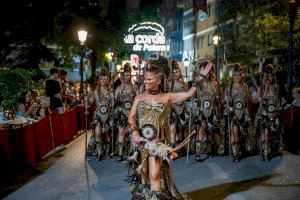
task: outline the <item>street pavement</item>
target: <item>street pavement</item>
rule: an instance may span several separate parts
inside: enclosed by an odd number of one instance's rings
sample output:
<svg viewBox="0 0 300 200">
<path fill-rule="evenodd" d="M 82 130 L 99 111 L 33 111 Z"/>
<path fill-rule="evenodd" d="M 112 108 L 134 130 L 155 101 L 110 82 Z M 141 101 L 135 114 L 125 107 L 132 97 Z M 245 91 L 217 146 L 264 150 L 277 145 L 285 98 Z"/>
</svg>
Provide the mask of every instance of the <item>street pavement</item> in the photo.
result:
<svg viewBox="0 0 300 200">
<path fill-rule="evenodd" d="M 219 200 L 223 199 L 230 200 L 244 200 L 261 199 L 265 200 L 300 199 L 300 157 L 286 152 L 282 157 L 277 157 L 268 162 L 260 161 L 259 156 L 255 156 L 246 158 L 237 163 L 229 163 L 229 156 L 216 157 L 200 162 L 194 162 L 194 155 L 190 156 L 189 163 L 186 162 L 186 157 L 179 158 L 173 162 L 173 168 L 176 184 L 181 191 L 187 194 L 192 199 L 202 200 L 206 199 Z M 85 136 L 81 135 L 68 145 L 60 158 L 43 173 L 19 189 L 4 198 L 9 200 L 14 199 L 18 200 L 65 199 L 75 200 L 79 199 L 110 200 L 123 200 L 130 199 L 129 183 L 125 181 L 128 170 L 126 164 L 118 162 L 114 159 L 98 161 L 92 158 L 85 162 L 84 155 L 84 148 Z"/>
</svg>

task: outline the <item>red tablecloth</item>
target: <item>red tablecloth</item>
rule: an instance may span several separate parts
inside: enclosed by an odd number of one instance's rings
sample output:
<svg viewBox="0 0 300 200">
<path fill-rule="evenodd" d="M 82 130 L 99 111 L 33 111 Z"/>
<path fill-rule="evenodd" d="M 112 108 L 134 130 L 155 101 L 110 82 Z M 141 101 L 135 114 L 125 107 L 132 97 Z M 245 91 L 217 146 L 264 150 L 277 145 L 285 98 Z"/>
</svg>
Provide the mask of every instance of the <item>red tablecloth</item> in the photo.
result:
<svg viewBox="0 0 300 200">
<path fill-rule="evenodd" d="M 37 142 L 37 150 L 40 157 L 42 157 L 44 156 L 54 148 L 54 145 L 50 127 L 49 116 L 47 116 L 38 122 L 37 122 L 35 127 L 36 127 L 35 131 Z"/>
<path fill-rule="evenodd" d="M 12 159 L 13 153 L 12 155 L 13 149 L 13 148 L 11 144 L 11 137 L 7 130 L 0 130 L 0 160 L 2 164 L 5 161 L 11 161 Z"/>
<path fill-rule="evenodd" d="M 23 158 L 20 158 L 24 161 L 26 166 L 32 166 L 37 163 L 40 159 L 37 146 L 36 133 L 36 124 L 32 124 L 15 130 L 16 138 L 16 143 L 19 147 L 17 152 L 15 152 Z"/>
<path fill-rule="evenodd" d="M 50 114 L 34 124 L 15 129 L 0 130 L 0 159 L 1 163 L 28 166 L 32 166 L 38 162 L 44 156 L 56 147 L 62 144 L 67 144 L 72 140 L 79 130 L 85 129 L 85 107 L 77 107 L 63 114 Z M 88 126 L 92 119 L 94 107 L 89 107 Z"/>
</svg>

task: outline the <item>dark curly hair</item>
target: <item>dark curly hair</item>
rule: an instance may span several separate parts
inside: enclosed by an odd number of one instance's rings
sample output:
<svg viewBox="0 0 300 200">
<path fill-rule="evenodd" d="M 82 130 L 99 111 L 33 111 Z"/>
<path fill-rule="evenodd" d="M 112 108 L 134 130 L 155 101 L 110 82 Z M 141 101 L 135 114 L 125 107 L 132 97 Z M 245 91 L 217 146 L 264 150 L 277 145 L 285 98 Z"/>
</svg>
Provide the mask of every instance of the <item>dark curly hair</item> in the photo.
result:
<svg viewBox="0 0 300 200">
<path fill-rule="evenodd" d="M 167 58 L 157 54 L 154 54 L 147 59 L 147 63 L 146 67 L 145 72 L 151 73 L 157 75 L 155 76 L 161 79 L 160 90 L 164 93 L 170 92 L 169 91 L 170 89 L 167 81 L 170 73 L 170 69 L 169 65 L 168 60 Z"/>
</svg>

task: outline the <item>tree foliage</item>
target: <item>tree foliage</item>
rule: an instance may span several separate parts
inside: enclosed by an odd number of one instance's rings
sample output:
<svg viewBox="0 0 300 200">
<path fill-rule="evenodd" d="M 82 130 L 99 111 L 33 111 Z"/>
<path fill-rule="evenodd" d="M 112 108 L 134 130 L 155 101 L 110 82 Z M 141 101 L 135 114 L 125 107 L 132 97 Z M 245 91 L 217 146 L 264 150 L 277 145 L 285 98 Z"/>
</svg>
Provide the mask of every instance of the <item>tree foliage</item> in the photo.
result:
<svg viewBox="0 0 300 200">
<path fill-rule="evenodd" d="M 0 72 L 0 88 L 2 99 L 1 106 L 5 108 L 6 109 L 13 109 L 15 108 L 20 97 L 23 92 L 30 92 L 34 89 L 41 90 L 43 87 L 43 82 L 39 81 L 33 81 L 33 77 L 37 74 L 37 70 L 28 71 L 30 70 L 21 69 L 17 68 L 19 69 L 1 69 Z"/>
<path fill-rule="evenodd" d="M 229 59 L 229 62 L 235 62 L 237 61 L 245 63 L 250 63 L 257 62 L 258 57 L 262 56 L 265 57 L 274 53 L 279 53 L 286 50 L 288 46 L 288 36 L 289 24 L 286 5 L 279 1 L 265 0 L 254 0 L 249 3 L 249 1 L 243 0 L 234 0 L 233 2 L 228 0 L 222 0 L 222 16 L 218 22 L 221 26 L 221 32 L 223 39 L 222 49 L 226 49 L 227 58 Z M 233 21 L 228 24 L 229 18 Z"/>
</svg>

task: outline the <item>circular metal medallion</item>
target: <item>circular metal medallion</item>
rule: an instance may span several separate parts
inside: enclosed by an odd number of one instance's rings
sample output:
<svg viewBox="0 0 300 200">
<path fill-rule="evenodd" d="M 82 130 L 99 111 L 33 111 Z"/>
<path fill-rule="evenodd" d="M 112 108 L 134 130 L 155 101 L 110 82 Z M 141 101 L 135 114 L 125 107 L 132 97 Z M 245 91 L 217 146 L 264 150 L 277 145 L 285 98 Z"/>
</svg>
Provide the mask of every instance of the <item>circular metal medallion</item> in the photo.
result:
<svg viewBox="0 0 300 200">
<path fill-rule="evenodd" d="M 141 135 L 145 138 L 149 140 L 155 139 L 157 136 L 157 130 L 155 126 L 151 124 L 146 124 L 142 126 L 141 129 Z"/>
<path fill-rule="evenodd" d="M 131 105 L 132 105 L 130 101 L 126 101 L 124 104 L 124 108 L 127 110 L 130 110 L 131 109 Z"/>
<path fill-rule="evenodd" d="M 175 104 L 178 106 L 182 106 L 183 104 L 183 102 L 180 102 Z"/>
<path fill-rule="evenodd" d="M 269 113 L 273 113 L 275 110 L 275 105 L 273 104 L 269 105 L 268 105 L 267 109 Z"/>
<path fill-rule="evenodd" d="M 100 107 L 100 112 L 101 114 L 105 114 L 109 111 L 108 110 L 107 106 L 103 105 Z"/>
<path fill-rule="evenodd" d="M 211 102 L 208 100 L 204 100 L 202 106 L 203 104 L 203 108 L 208 109 L 211 107 Z"/>
<path fill-rule="evenodd" d="M 243 107 L 243 103 L 241 101 L 237 101 L 236 103 L 235 101 L 235 107 L 237 110 L 241 110 Z"/>
</svg>

